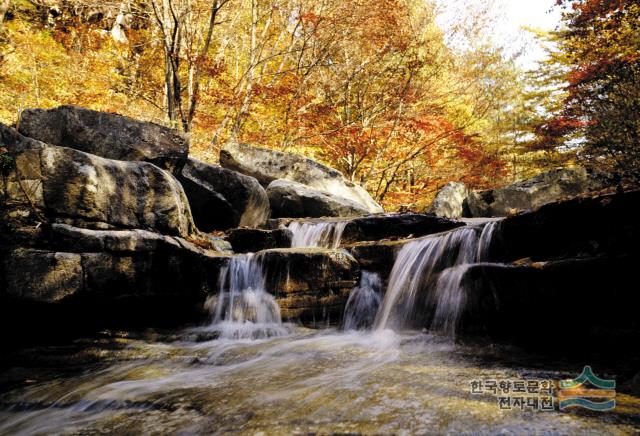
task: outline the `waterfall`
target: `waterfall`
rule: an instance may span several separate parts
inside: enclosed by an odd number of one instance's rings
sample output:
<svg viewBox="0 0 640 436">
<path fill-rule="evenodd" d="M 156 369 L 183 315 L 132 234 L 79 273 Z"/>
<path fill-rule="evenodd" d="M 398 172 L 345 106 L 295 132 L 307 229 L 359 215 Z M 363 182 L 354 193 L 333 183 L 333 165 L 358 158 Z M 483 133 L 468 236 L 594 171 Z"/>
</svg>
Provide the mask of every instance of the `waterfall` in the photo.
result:
<svg viewBox="0 0 640 436">
<path fill-rule="evenodd" d="M 493 222 L 485 225 L 482 229 L 475 227 L 460 228 L 443 234 L 432 236 L 405 244 L 397 255 L 390 277 L 385 297 L 376 316 L 374 325 L 376 329 L 402 329 L 417 325 L 429 325 L 431 329 L 451 335 L 455 334 L 455 328 L 466 303 L 466 291 L 463 286 L 462 279 L 471 265 L 485 261 L 495 228 L 497 224 Z"/>
<path fill-rule="evenodd" d="M 245 339 L 286 335 L 286 330 L 282 325 L 279 307 L 273 296 L 266 291 L 264 270 L 260 257 L 253 254 L 248 254 L 232 258 L 227 266 L 223 267 L 220 272 L 218 294 L 209 298 L 207 304 L 213 316 L 212 327 L 220 332 L 220 337 L 225 338 Z"/>
<path fill-rule="evenodd" d="M 288 227 L 293 233 L 292 243 L 291 248 L 328 248 L 335 249 L 339 247 L 342 235 L 347 224 L 347 221 L 326 222 L 307 222 L 303 223 L 294 221 L 290 223 Z"/>
<path fill-rule="evenodd" d="M 343 320 L 343 326 L 344 330 L 356 330 L 370 328 L 372 325 L 381 300 L 382 284 L 381 278 L 378 274 L 366 271 L 362 271 L 362 276 L 359 286 L 353 289 L 349 296 L 345 308 Z"/>
<path fill-rule="evenodd" d="M 493 240 L 493 235 L 495 230 L 498 226 L 499 221 L 493 221 L 485 224 L 482 231 L 478 244 L 478 248 L 477 261 L 481 262 L 489 260 L 489 251 L 491 244 Z"/>
</svg>

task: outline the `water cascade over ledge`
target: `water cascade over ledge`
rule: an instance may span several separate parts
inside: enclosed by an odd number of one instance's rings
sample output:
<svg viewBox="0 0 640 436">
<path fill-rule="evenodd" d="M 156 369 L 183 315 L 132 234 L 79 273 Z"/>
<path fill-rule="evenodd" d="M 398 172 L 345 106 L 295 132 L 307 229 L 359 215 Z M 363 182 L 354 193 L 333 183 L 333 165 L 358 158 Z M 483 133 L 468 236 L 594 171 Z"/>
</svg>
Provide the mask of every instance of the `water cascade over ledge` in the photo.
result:
<svg viewBox="0 0 640 436">
<path fill-rule="evenodd" d="M 341 242 L 341 238 L 348 221 L 324 222 L 294 222 L 289 224 L 288 229 L 292 231 L 293 235 L 291 248 L 327 248 L 334 249 L 338 248 Z"/>
<path fill-rule="evenodd" d="M 206 304 L 212 314 L 212 328 L 220 333 L 220 338 L 249 339 L 284 335 L 288 332 L 282 325 L 280 309 L 274 297 L 265 290 L 266 286 L 263 265 L 259 255 L 249 254 L 232 258 L 227 266 L 220 271 L 218 294 L 210 297 Z"/>
<path fill-rule="evenodd" d="M 382 281 L 379 275 L 368 271 L 362 271 L 360 284 L 350 294 L 344 310 L 343 323 L 344 330 L 358 330 L 370 328 L 372 325 L 381 302 L 382 286 Z"/>
<path fill-rule="evenodd" d="M 375 319 L 374 328 L 400 330 L 422 325 L 449 335 L 454 335 L 456 326 L 467 301 L 467 292 L 461 282 L 470 266 L 487 260 L 488 251 L 497 222 L 491 222 L 481 227 L 468 227 L 410 242 L 403 246 L 397 255 L 389 280 L 386 294 Z"/>
</svg>

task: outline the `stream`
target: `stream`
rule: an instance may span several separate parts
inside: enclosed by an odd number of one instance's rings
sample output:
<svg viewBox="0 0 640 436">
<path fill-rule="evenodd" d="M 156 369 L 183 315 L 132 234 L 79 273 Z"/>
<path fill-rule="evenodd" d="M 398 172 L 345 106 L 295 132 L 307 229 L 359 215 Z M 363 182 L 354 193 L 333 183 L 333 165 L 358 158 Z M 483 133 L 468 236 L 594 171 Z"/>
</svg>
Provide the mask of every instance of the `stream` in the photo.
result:
<svg viewBox="0 0 640 436">
<path fill-rule="evenodd" d="M 174 332 L 106 333 L 96 338 L 78 340 L 69 345 L 38 347 L 11 353 L 2 359 L 13 368 L 3 375 L 0 408 L 0 434 L 95 434 L 108 431 L 119 434 L 201 434 L 234 432 L 243 434 L 340 433 L 380 434 L 477 433 L 529 434 L 533 433 L 630 434 L 640 431 L 640 406 L 636 397 L 618 393 L 616 410 L 606 413 L 581 411 L 537 410 L 500 410 L 496 396 L 490 393 L 471 393 L 472 380 L 557 380 L 578 375 L 582 368 L 574 363 L 556 362 L 553 368 L 540 367 L 537 356 L 524 354 L 515 349 L 486 344 L 457 344 L 447 337 L 416 331 L 394 332 L 390 330 L 360 331 L 312 330 L 283 323 L 286 334 L 258 339 L 224 339 L 207 326 Z"/>
</svg>

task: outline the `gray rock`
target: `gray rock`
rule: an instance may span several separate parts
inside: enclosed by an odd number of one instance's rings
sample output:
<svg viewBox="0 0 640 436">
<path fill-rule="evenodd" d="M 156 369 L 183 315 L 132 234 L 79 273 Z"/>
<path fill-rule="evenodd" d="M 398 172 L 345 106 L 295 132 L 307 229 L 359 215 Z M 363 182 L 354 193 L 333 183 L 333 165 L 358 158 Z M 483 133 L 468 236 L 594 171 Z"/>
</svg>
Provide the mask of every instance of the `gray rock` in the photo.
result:
<svg viewBox="0 0 640 436">
<path fill-rule="evenodd" d="M 610 356 L 613 361 L 625 361 L 637 351 L 630 349 L 629 344 L 636 344 L 640 339 L 640 330 L 637 320 L 637 308 L 640 303 L 640 294 L 631 290 L 628 283 L 635 283 L 635 271 L 639 258 L 637 254 L 629 253 L 621 256 L 609 257 L 572 258 L 521 265 L 511 265 L 486 263 L 473 265 L 465 272 L 461 282 L 467 298 L 461 317 L 459 331 L 463 333 L 481 335 L 549 352 L 556 350 L 563 356 L 576 352 L 581 356 L 586 348 L 591 353 L 599 353 Z M 556 334 L 543 334 L 540 329 L 556 332 Z M 545 317 L 554 319 L 545 323 Z"/>
<path fill-rule="evenodd" d="M 51 303 L 55 303 L 77 293 L 83 286 L 83 278 L 82 259 L 80 255 L 75 253 L 62 253 L 28 249 L 17 249 L 10 252 L 5 258 L 3 269 L 6 286 L 6 295 L 17 299 Z"/>
<path fill-rule="evenodd" d="M 329 321 L 337 322 L 341 319 L 342 313 L 350 292 L 359 282 L 360 270 L 357 261 L 347 252 L 340 250 L 312 249 L 275 249 L 263 251 L 258 254 L 265 266 L 267 291 L 274 295 L 280 307 L 283 319 L 299 319 L 307 323 L 323 323 Z"/>
<path fill-rule="evenodd" d="M 368 215 L 369 211 L 360 204 L 348 199 L 329 194 L 325 192 L 312 189 L 300 183 L 284 180 L 275 180 L 268 185 L 267 192 L 271 208 L 273 218 L 288 217 L 343 217 Z"/>
<path fill-rule="evenodd" d="M 68 330 L 78 333 L 92 326 L 123 325 L 144 320 L 154 323 L 165 321 L 167 311 L 177 318 L 188 313 L 192 320 L 200 316 L 208 290 L 217 286 L 217 273 L 229 259 L 212 250 L 204 249 L 182 238 L 165 236 L 141 230 L 89 230 L 54 223 L 49 230 L 32 242 L 32 247 L 0 246 L 0 305 L 5 317 L 17 320 L 30 318 L 30 330 L 36 331 L 44 326 L 52 330 Z"/>
<path fill-rule="evenodd" d="M 227 231 L 227 240 L 231 245 L 235 253 L 246 253 L 278 248 L 291 248 L 292 232 L 287 229 L 264 230 L 256 229 L 239 228 Z"/>
<path fill-rule="evenodd" d="M 638 223 L 636 208 L 640 202 L 640 191 L 636 190 L 618 194 L 608 194 L 578 197 L 563 201 L 547 204 L 535 210 L 506 218 L 496 224 L 492 243 L 489 247 L 490 260 L 501 262 L 510 262 L 525 258 L 536 260 L 545 260 L 569 257 L 596 257 L 606 255 L 612 257 L 636 252 L 640 242 L 640 227 Z"/>
<path fill-rule="evenodd" d="M 350 243 L 362 241 L 377 241 L 385 239 L 392 239 L 418 237 L 437 233 L 464 226 L 464 223 L 453 221 L 430 214 L 402 213 L 396 213 L 394 214 L 385 214 L 354 218 L 349 220 L 345 227 L 341 238 L 344 243 Z"/>
<path fill-rule="evenodd" d="M 465 184 L 457 182 L 450 182 L 439 190 L 432 204 L 426 211 L 435 215 L 452 219 L 458 219 L 464 217 L 469 216 L 468 207 L 466 203 L 468 195 L 468 190 Z"/>
<path fill-rule="evenodd" d="M 283 152 L 236 143 L 229 143 L 224 146 L 220 153 L 221 166 L 255 177 L 264 187 L 278 179 L 288 180 L 306 185 L 312 189 L 321 191 L 356 202 L 369 213 L 383 213 L 382 207 L 374 201 L 366 190 L 360 186 L 346 179 L 339 171 L 297 154 Z"/>
<path fill-rule="evenodd" d="M 18 326 L 28 320 L 29 326 L 11 334 L 11 339 L 19 343 L 22 335 L 60 332 L 75 335 L 107 326 L 164 325 L 198 319 L 208 290 L 217 285 L 217 272 L 229 259 L 218 252 L 224 246 L 231 248 L 224 240 L 202 236 L 195 228 L 187 200 L 181 185 L 170 173 L 148 162 L 131 162 L 108 159 L 69 148 L 47 144 L 21 135 L 13 129 L 0 124 L 0 141 L 11 157 L 0 178 L 0 316 L 4 326 Z"/>
<path fill-rule="evenodd" d="M 110 159 L 130 161 L 148 161 L 166 169 L 172 169 L 179 165 L 188 155 L 189 141 L 187 136 L 172 129 L 152 123 L 139 121 L 120 115 L 95 111 L 74 106 L 61 106 L 50 110 L 36 109 L 28 109 L 22 112 L 19 128 L 21 134 L 49 144 L 68 147 Z"/>
<path fill-rule="evenodd" d="M 49 145 L 20 135 L 15 130 L 0 124 L 0 138 L 12 155 L 16 156 L 14 165 L 6 174 L 1 188 L 3 197 L 0 207 L 0 216 L 7 221 L 22 223 L 29 220 L 48 221 L 95 229 L 112 229 L 133 228 L 151 230 L 166 234 L 186 237 L 196 232 L 187 200 L 181 185 L 170 173 L 146 162 L 127 162 L 108 159 L 68 148 Z"/>
<path fill-rule="evenodd" d="M 250 227 L 256 227 L 264 224 L 269 217 L 270 211 L 269 203 L 266 192 L 256 179 L 225 168 L 204 163 L 190 157 L 177 174 L 178 180 L 182 183 L 189 201 L 196 225 L 201 231 L 225 230 L 239 226 Z"/>
<path fill-rule="evenodd" d="M 560 169 L 541 174 L 533 178 L 498 189 L 470 193 L 467 200 L 471 216 L 476 217 L 495 217 L 511 215 L 522 211 L 535 209 L 545 204 L 553 202 L 567 196 L 573 196 L 588 192 L 601 190 L 611 184 L 609 178 L 603 174 L 589 172 L 583 168 L 573 168 L 569 169 Z"/>
</svg>

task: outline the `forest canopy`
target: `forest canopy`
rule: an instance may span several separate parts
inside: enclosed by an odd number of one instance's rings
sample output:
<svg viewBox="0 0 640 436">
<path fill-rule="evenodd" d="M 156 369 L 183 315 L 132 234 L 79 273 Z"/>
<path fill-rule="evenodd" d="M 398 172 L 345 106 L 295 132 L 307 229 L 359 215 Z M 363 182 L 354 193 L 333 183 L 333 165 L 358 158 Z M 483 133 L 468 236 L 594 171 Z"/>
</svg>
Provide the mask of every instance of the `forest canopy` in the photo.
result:
<svg viewBox="0 0 640 436">
<path fill-rule="evenodd" d="M 231 140 L 309 155 L 342 171 L 346 177 L 365 186 L 388 209 L 423 206 L 446 181 L 463 181 L 473 188 L 487 188 L 526 178 L 546 169 L 583 161 L 625 175 L 637 173 L 638 151 L 638 3 L 631 1 L 559 1 L 565 8 L 562 26 L 550 34 L 540 34 L 553 46 L 550 59 L 535 72 L 522 72 L 513 56 L 491 39 L 492 9 L 490 0 L 457 22 L 461 24 L 445 28 L 437 18 L 440 5 L 428 0 L 131 0 L 123 1 L 73 0 L 0 0 L 0 121 L 14 124 L 23 108 L 74 104 L 160 123 L 190 133 L 194 156 L 215 163 L 221 145 Z"/>
</svg>

